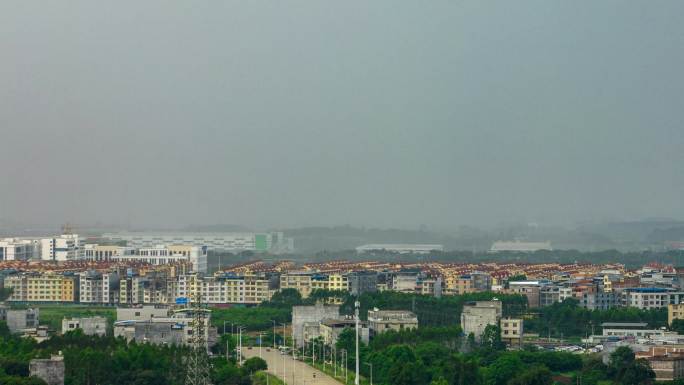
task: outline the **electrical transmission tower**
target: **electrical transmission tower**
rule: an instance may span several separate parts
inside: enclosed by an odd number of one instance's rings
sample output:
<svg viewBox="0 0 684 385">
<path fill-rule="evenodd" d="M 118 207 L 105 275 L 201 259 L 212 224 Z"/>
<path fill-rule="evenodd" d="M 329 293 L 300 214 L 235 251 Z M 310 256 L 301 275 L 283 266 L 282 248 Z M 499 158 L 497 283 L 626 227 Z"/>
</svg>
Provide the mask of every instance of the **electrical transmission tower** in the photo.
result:
<svg viewBox="0 0 684 385">
<path fill-rule="evenodd" d="M 211 385 L 210 376 L 210 366 L 207 353 L 208 349 L 208 344 L 206 336 L 207 326 L 206 322 L 208 314 L 203 302 L 201 288 L 196 275 L 192 278 L 192 292 L 190 308 L 192 312 L 192 320 L 191 325 L 192 329 L 191 344 L 191 351 L 187 358 L 187 370 L 186 385 Z"/>
</svg>

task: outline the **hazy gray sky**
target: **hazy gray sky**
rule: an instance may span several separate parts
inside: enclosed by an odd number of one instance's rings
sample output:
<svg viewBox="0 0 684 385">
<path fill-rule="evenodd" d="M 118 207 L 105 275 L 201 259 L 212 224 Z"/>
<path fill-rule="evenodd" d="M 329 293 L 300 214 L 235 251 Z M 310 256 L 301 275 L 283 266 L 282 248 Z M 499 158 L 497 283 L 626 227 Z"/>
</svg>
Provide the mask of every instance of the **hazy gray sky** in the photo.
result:
<svg viewBox="0 0 684 385">
<path fill-rule="evenodd" d="M 232 223 L 258 227 L 345 224 L 389 227 L 444 226 L 521 221 L 564 223 L 587 220 L 632 219 L 659 216 L 684 218 L 684 41 L 684 1 L 408 1 L 392 0 L 354 1 L 41 1 L 3 0 L 0 7 L 0 220 L 28 223 L 100 222 L 148 225 Z"/>
</svg>

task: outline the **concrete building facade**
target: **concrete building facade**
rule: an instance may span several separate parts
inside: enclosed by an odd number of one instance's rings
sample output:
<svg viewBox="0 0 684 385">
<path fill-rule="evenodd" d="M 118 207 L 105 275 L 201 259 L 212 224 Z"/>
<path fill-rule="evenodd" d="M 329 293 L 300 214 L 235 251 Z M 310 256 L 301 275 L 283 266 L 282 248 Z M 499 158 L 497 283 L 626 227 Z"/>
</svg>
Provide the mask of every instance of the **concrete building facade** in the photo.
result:
<svg viewBox="0 0 684 385">
<path fill-rule="evenodd" d="M 478 301 L 464 304 L 461 316 L 461 327 L 465 335 L 473 334 L 478 342 L 481 337 L 485 329 L 489 325 L 497 326 L 502 316 L 502 305 L 500 301 Z"/>
<path fill-rule="evenodd" d="M 107 319 L 103 317 L 85 317 L 83 318 L 64 318 L 62 321 L 62 334 L 79 329 L 83 331 L 84 334 L 89 335 L 94 335 L 105 336 L 107 328 Z"/>
<path fill-rule="evenodd" d="M 384 310 L 374 309 L 368 311 L 368 325 L 370 330 L 371 336 L 383 333 L 390 330 L 399 331 L 418 328 L 418 318 L 413 312 L 404 310 Z"/>
<path fill-rule="evenodd" d="M 307 323 L 319 323 L 326 319 L 337 319 L 341 315 L 339 314 L 340 306 L 336 305 L 331 305 L 318 304 L 311 306 L 294 306 L 292 309 L 292 324 L 295 343 L 298 347 L 302 347 L 304 343 L 304 325 Z"/>
<path fill-rule="evenodd" d="M 59 355 L 54 355 L 49 359 L 32 359 L 29 363 L 29 368 L 30 376 L 38 377 L 47 383 L 47 385 L 64 385 L 65 367 L 63 356 Z"/>
</svg>

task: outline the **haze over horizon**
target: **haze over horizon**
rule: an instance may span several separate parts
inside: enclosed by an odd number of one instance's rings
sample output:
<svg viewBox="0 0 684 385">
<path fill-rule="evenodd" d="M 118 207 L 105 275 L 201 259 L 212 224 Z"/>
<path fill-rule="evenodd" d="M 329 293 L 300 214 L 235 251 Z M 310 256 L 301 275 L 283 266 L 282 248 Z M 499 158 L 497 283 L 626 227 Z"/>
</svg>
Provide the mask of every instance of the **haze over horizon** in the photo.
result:
<svg viewBox="0 0 684 385">
<path fill-rule="evenodd" d="M 163 1 L 96 3 L 83 0 L 30 2 L 11 0 L 0 2 L 0 162 L 4 169 L 0 191 L 0 223 L 55 224 L 70 222 L 166 227 L 226 223 L 262 228 L 344 224 L 386 228 L 485 226 L 514 222 L 568 225 L 580 222 L 635 220 L 657 217 L 684 219 L 684 150 L 684 23 L 684 2 L 665 1 L 654 4 L 636 1 L 570 2 L 352 1 L 336 3 L 305 1 L 294 4 L 243 1 L 196 3 Z"/>
</svg>

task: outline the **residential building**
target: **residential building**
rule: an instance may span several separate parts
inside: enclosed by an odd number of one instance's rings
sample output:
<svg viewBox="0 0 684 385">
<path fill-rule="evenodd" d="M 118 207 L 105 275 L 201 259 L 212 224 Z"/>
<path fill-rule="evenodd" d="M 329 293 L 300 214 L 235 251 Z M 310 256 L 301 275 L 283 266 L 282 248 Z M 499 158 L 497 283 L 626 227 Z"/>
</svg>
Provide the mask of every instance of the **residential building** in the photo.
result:
<svg viewBox="0 0 684 385">
<path fill-rule="evenodd" d="M 39 308 L 29 308 L 27 309 L 6 309 L 4 322 L 5 321 L 10 332 L 13 333 L 20 333 L 28 329 L 36 329 L 39 325 Z"/>
<path fill-rule="evenodd" d="M 425 277 L 419 279 L 417 287 L 416 292 L 423 295 L 428 295 L 433 296 L 438 298 L 442 296 L 443 290 L 443 282 L 441 277 L 431 277 L 429 278 Z"/>
<path fill-rule="evenodd" d="M 347 277 L 349 285 L 349 288 L 351 295 L 358 296 L 364 293 L 372 293 L 377 291 L 378 273 L 373 271 L 354 271 L 356 272 L 349 273 Z"/>
<path fill-rule="evenodd" d="M 461 316 L 461 327 L 465 335 L 473 334 L 475 339 L 479 341 L 486 327 L 490 325 L 498 325 L 502 315 L 502 303 L 497 300 L 492 301 L 481 301 L 471 302 L 464 304 Z"/>
<path fill-rule="evenodd" d="M 23 302 L 75 302 L 78 298 L 78 279 L 74 276 L 69 276 L 50 273 L 23 273 L 14 275 L 7 276 L 4 281 L 4 287 L 13 289 L 12 295 L 8 299 L 8 301 Z"/>
<path fill-rule="evenodd" d="M 661 382 L 672 381 L 684 379 L 684 350 L 680 347 L 656 346 L 650 346 L 648 351 L 635 352 L 636 359 L 643 359 L 647 360 L 651 368 L 655 373 L 655 380 Z"/>
<path fill-rule="evenodd" d="M 308 272 L 291 272 L 293 271 L 281 274 L 280 279 L 280 289 L 294 289 L 298 291 L 303 298 L 308 298 L 310 294 L 313 286 L 312 281 L 314 273 Z"/>
<path fill-rule="evenodd" d="M 258 304 L 271 298 L 272 292 L 269 288 L 269 280 L 265 274 L 252 274 L 238 275 L 230 273 L 218 273 L 212 277 L 197 277 L 194 275 L 182 275 L 178 277 L 177 293 L 177 297 L 182 298 L 190 298 L 196 283 L 200 289 L 205 302 L 211 304 Z"/>
<path fill-rule="evenodd" d="M 327 305 L 319 303 L 311 306 L 294 306 L 292 309 L 292 323 L 294 339 L 297 347 L 302 347 L 305 342 L 304 329 L 305 324 L 310 323 L 321 324 L 319 323 L 326 319 L 335 319 L 339 318 L 340 305 Z"/>
<path fill-rule="evenodd" d="M 391 285 L 389 290 L 406 293 L 417 293 L 419 286 L 419 282 L 422 277 L 420 271 L 400 271 L 392 274 L 391 279 Z"/>
<path fill-rule="evenodd" d="M 409 329 L 414 329 L 418 328 L 418 317 L 412 312 L 404 310 L 380 310 L 376 308 L 368 311 L 368 324 L 371 335 L 377 335 L 389 330 L 399 331 Z"/>
<path fill-rule="evenodd" d="M 61 355 L 52 355 L 50 359 L 32 359 L 29 363 L 29 373 L 31 377 L 37 377 L 43 380 L 48 385 L 64 385 L 65 369 L 64 359 Z"/>
<path fill-rule="evenodd" d="M 492 278 L 490 274 L 475 271 L 471 273 L 458 276 L 449 280 L 447 288 L 448 290 L 448 294 L 457 294 L 457 295 L 469 293 L 488 291 L 492 290 Z"/>
<path fill-rule="evenodd" d="M 523 319 L 513 318 L 502 318 L 500 322 L 501 336 L 502 341 L 511 346 L 521 347 L 523 343 L 523 336 L 524 332 L 523 323 Z"/>
<path fill-rule="evenodd" d="M 618 291 L 605 292 L 599 291 L 601 292 L 587 293 L 583 293 L 579 303 L 579 305 L 590 310 L 605 310 L 616 307 L 622 306 L 622 293 Z"/>
<path fill-rule="evenodd" d="M 672 325 L 673 320 L 684 320 L 684 303 L 680 303 L 678 304 L 668 304 L 668 325 Z"/>
<path fill-rule="evenodd" d="M 640 309 L 654 309 L 667 307 L 670 302 L 670 290 L 663 288 L 648 287 L 650 288 L 636 288 L 626 289 L 626 304 L 629 306 L 636 307 Z"/>
<path fill-rule="evenodd" d="M 339 336 L 344 330 L 349 328 L 354 329 L 356 321 L 352 318 L 346 318 L 342 319 L 326 319 L 320 322 L 319 329 L 319 334 L 325 345 L 335 345 Z M 360 328 L 359 332 L 360 340 L 364 343 L 368 345 L 370 333 L 368 325 L 366 322 L 360 322 Z"/>
<path fill-rule="evenodd" d="M 117 321 L 145 321 L 156 318 L 169 318 L 169 308 L 162 306 L 151 306 L 146 306 L 126 308 L 119 307 L 116 309 L 117 317 Z"/>
<path fill-rule="evenodd" d="M 537 281 L 513 281 L 508 283 L 509 285 L 509 290 L 511 293 L 525 295 L 528 301 L 528 308 L 536 308 L 540 306 L 540 302 L 541 288 L 548 283 L 547 282 Z"/>
<path fill-rule="evenodd" d="M 539 300 L 540 307 L 544 307 L 553 305 L 555 303 L 561 302 L 561 289 L 563 288 L 555 285 L 547 285 L 540 288 Z"/>
<path fill-rule="evenodd" d="M 114 337 L 123 337 L 128 341 L 133 341 L 147 343 L 169 345 L 191 345 L 194 330 L 195 330 L 193 314 L 194 309 L 185 309 L 173 312 L 170 316 L 164 317 L 153 317 L 143 320 L 126 320 L 114 322 Z M 204 319 L 205 339 L 207 342 L 207 350 L 213 345 L 217 338 L 216 328 L 210 326 L 211 311 L 203 309 L 205 315 Z"/>
<path fill-rule="evenodd" d="M 141 304 L 170 304 L 175 303 L 175 299 L 177 295 L 177 278 L 169 276 L 166 272 L 157 271 L 145 272 L 145 275 L 130 275 L 120 279 L 119 290 L 119 303 L 132 305 Z"/>
<path fill-rule="evenodd" d="M 82 303 L 99 303 L 103 304 L 116 303 L 120 300 L 118 291 L 120 282 L 118 274 L 113 272 L 101 272 L 93 270 L 78 273 L 79 281 L 79 301 Z"/>
<path fill-rule="evenodd" d="M 341 274 L 313 274 L 311 281 L 311 289 L 321 289 L 328 290 L 345 291 L 349 291 L 349 287 L 348 276 Z"/>
<path fill-rule="evenodd" d="M 70 318 L 64 318 L 62 321 L 62 334 L 79 329 L 86 335 L 95 335 L 102 336 L 106 335 L 107 325 L 107 319 L 103 317 L 96 317 Z"/>
</svg>

